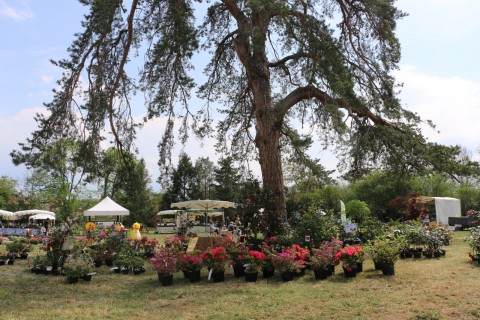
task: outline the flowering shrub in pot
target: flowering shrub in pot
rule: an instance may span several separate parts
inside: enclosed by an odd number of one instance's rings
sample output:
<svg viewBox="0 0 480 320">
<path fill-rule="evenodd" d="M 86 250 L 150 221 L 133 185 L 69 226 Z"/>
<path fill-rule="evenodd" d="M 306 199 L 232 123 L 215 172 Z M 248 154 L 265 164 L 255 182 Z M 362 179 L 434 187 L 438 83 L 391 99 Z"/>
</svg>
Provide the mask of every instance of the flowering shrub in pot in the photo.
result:
<svg viewBox="0 0 480 320">
<path fill-rule="evenodd" d="M 240 277 L 244 275 L 244 267 L 247 262 L 248 264 L 248 254 L 249 250 L 248 247 L 241 243 L 234 242 L 231 238 L 227 238 L 224 243 L 224 246 L 230 258 L 232 267 L 234 268 L 234 273 L 236 277 Z"/>
<path fill-rule="evenodd" d="M 155 254 L 150 260 L 153 266 L 153 269 L 156 270 L 159 276 L 164 276 L 171 275 L 178 270 L 177 263 L 177 254 L 172 248 L 168 247 L 164 247 L 157 252 Z"/>
<path fill-rule="evenodd" d="M 323 269 L 327 269 L 333 266 L 338 265 L 339 261 L 336 259 L 336 255 L 342 248 L 342 241 L 335 239 L 330 240 L 332 241 L 325 241 L 317 248 L 312 249 L 312 254 L 310 258 L 310 265 L 312 269 L 317 270 Z"/>
<path fill-rule="evenodd" d="M 297 252 L 290 247 L 286 247 L 282 252 L 276 252 L 272 257 L 272 262 L 275 268 L 281 273 L 299 273 L 303 268 L 305 264 L 303 260 L 299 260 L 297 256 Z"/>
<path fill-rule="evenodd" d="M 225 271 L 225 266 L 229 256 L 224 246 L 218 246 L 220 247 L 211 248 L 203 252 L 200 256 L 203 262 L 206 267 L 213 270 L 213 272 Z"/>
<path fill-rule="evenodd" d="M 203 268 L 203 263 L 201 258 L 200 258 L 199 254 L 185 253 L 186 254 L 181 254 L 177 255 L 177 265 L 180 270 L 189 272 L 201 270 L 202 266 Z"/>
<path fill-rule="evenodd" d="M 361 246 L 347 246 L 342 249 L 335 255 L 335 259 L 341 263 L 343 268 L 347 271 L 351 271 L 357 268 L 357 264 L 362 263 L 364 258 L 364 254 L 363 250 Z"/>
<path fill-rule="evenodd" d="M 262 269 L 264 278 L 268 278 L 273 276 L 274 274 L 275 268 L 272 261 L 272 257 L 275 255 L 276 251 L 275 247 L 276 245 L 276 237 L 268 237 L 270 238 L 266 238 L 260 248 L 262 252 L 265 256 L 265 258 L 262 263 Z"/>
<path fill-rule="evenodd" d="M 245 272 L 248 273 L 258 273 L 259 270 L 263 263 L 263 262 L 266 258 L 265 254 L 263 252 L 250 250 L 247 255 L 246 257 L 245 268 Z"/>
<path fill-rule="evenodd" d="M 164 243 L 165 247 L 169 248 L 175 252 L 178 253 L 184 253 L 185 251 L 184 243 L 183 243 L 181 238 L 177 236 L 166 236 L 164 239 Z"/>
<path fill-rule="evenodd" d="M 199 253 L 187 253 L 183 254 L 179 254 L 177 257 L 177 267 L 184 272 L 186 278 L 190 279 L 190 282 L 196 282 L 200 281 L 200 270 L 202 269 L 203 265 L 202 259 L 200 258 Z"/>
</svg>

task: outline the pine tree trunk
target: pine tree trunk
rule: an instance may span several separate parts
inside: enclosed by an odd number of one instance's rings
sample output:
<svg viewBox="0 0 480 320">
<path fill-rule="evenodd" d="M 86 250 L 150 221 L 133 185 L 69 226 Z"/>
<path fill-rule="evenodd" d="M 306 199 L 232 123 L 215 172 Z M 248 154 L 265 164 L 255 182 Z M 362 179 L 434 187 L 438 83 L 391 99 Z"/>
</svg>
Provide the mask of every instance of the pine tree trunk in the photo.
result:
<svg viewBox="0 0 480 320">
<path fill-rule="evenodd" d="M 276 118 L 270 95 L 270 85 L 268 81 L 257 80 L 253 81 L 254 101 L 256 113 L 256 137 L 255 141 L 259 154 L 259 161 L 261 169 L 264 189 L 270 194 L 266 206 L 264 213 L 267 217 L 268 231 L 273 234 L 283 234 L 283 223 L 286 219 L 286 204 L 281 156 L 280 139 L 281 135 L 280 126 Z"/>
</svg>

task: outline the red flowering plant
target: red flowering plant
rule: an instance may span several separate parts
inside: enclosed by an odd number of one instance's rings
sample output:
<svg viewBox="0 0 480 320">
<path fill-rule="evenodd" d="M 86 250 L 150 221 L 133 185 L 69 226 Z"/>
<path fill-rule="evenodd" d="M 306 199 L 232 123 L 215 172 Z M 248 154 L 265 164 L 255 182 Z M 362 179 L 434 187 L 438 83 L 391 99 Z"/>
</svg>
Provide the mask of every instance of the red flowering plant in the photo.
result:
<svg viewBox="0 0 480 320">
<path fill-rule="evenodd" d="M 257 273 L 259 270 L 260 266 L 262 266 L 265 259 L 266 259 L 266 255 L 262 252 L 256 251 L 250 250 L 252 251 L 249 251 L 246 257 L 245 266 L 245 272 L 248 273 Z"/>
<path fill-rule="evenodd" d="M 177 257 L 177 265 L 180 270 L 189 272 L 201 270 L 203 264 L 202 260 L 198 254 L 184 253 L 186 254 L 179 254 Z"/>
<path fill-rule="evenodd" d="M 43 238 L 44 250 L 47 251 L 47 255 L 50 261 L 52 261 L 52 272 L 56 273 L 59 267 L 62 267 L 61 262 L 65 260 L 61 258 L 64 256 L 64 252 L 62 250 L 63 245 L 67 237 L 71 236 L 71 232 L 69 228 L 65 226 L 61 226 L 53 229 L 48 237 Z"/>
<path fill-rule="evenodd" d="M 364 254 L 363 250 L 361 246 L 347 246 L 342 249 L 335 255 L 335 259 L 340 262 L 342 263 L 342 267 L 348 271 L 350 271 L 358 266 L 357 265 L 357 264 L 362 263 L 364 259 Z"/>
<path fill-rule="evenodd" d="M 231 263 L 233 267 L 243 267 L 249 260 L 248 255 L 249 251 L 248 247 L 241 243 L 234 242 L 231 238 L 227 238 L 224 242 L 224 246 L 231 260 Z"/>
<path fill-rule="evenodd" d="M 170 275 L 178 270 L 177 261 L 177 253 L 169 247 L 164 247 L 159 250 L 150 260 L 153 266 L 153 269 L 157 271 L 158 274 L 163 275 Z"/>
<path fill-rule="evenodd" d="M 335 239 L 330 240 L 332 241 L 324 241 L 319 247 L 312 250 L 312 255 L 310 258 L 310 264 L 312 269 L 316 270 L 327 269 L 331 266 L 338 265 L 339 261 L 336 258 L 336 254 L 341 250 L 342 246 L 342 241 Z"/>
<path fill-rule="evenodd" d="M 261 246 L 261 250 L 263 254 L 264 252 L 265 258 L 263 261 L 262 266 L 264 270 L 273 271 L 274 267 L 272 261 L 272 257 L 275 255 L 276 251 L 275 247 L 277 243 L 276 238 L 277 237 L 268 237 L 270 238 L 266 238 Z"/>
<path fill-rule="evenodd" d="M 303 260 L 298 259 L 297 254 L 291 247 L 287 247 L 283 252 L 276 252 L 272 257 L 272 262 L 275 268 L 281 273 L 292 272 L 299 273 L 303 268 L 305 264 Z"/>
<path fill-rule="evenodd" d="M 301 247 L 297 244 L 293 244 L 291 247 L 293 252 L 295 252 L 296 256 L 296 260 L 298 260 L 300 264 L 304 266 L 308 265 L 310 257 L 310 250 L 307 248 L 303 248 Z"/>
<path fill-rule="evenodd" d="M 205 266 L 206 266 L 210 269 L 213 269 L 214 272 L 225 271 L 225 265 L 229 257 L 229 256 L 224 246 L 218 246 L 220 247 L 211 248 L 203 252 L 200 256 Z"/>
</svg>

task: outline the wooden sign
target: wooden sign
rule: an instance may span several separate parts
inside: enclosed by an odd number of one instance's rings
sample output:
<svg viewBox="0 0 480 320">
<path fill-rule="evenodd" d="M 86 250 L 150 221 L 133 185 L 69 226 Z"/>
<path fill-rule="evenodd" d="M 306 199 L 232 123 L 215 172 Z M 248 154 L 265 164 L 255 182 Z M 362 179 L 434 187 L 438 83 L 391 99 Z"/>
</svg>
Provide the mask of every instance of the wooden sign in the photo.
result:
<svg viewBox="0 0 480 320">
<path fill-rule="evenodd" d="M 186 252 L 189 253 L 193 252 L 195 249 L 195 247 L 198 241 L 198 237 L 197 237 L 190 239 L 190 240 L 188 244 Z"/>
</svg>

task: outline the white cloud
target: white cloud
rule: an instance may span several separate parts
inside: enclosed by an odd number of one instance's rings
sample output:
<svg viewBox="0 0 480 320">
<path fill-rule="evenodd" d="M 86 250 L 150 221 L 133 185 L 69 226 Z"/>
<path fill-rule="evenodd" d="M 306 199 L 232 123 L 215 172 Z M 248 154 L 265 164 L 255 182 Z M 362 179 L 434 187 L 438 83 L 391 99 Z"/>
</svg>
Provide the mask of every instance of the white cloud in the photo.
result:
<svg viewBox="0 0 480 320">
<path fill-rule="evenodd" d="M 25 21 L 29 19 L 34 19 L 35 15 L 24 1 L 20 2 L 22 8 L 15 8 L 11 6 L 4 0 L 0 0 L 0 14 L 16 21 L 19 22 Z"/>
<path fill-rule="evenodd" d="M 41 81 L 45 84 L 51 84 L 52 81 L 54 77 L 50 75 L 41 75 L 40 77 Z"/>
<path fill-rule="evenodd" d="M 19 110 L 19 112 L 11 116 L 0 115 L 0 126 L 2 133 L 0 136 L 0 152 L 3 156 L 0 159 L 0 175 L 6 175 L 12 178 L 22 180 L 26 173 L 25 167 L 23 166 L 15 167 L 12 163 L 9 153 L 13 150 L 18 150 L 19 148 L 18 143 L 24 142 L 30 135 L 30 133 L 37 129 L 37 125 L 33 118 L 35 114 L 45 112 L 45 108 L 31 108 Z"/>
<path fill-rule="evenodd" d="M 403 82 L 404 86 L 401 95 L 403 102 L 406 103 L 408 109 L 418 113 L 425 120 L 430 119 L 436 124 L 436 128 L 440 133 L 425 126 L 424 133 L 432 141 L 448 145 L 459 145 L 467 147 L 470 151 L 474 151 L 479 147 L 480 143 L 478 136 L 479 131 L 478 122 L 480 118 L 480 82 L 476 82 L 456 77 L 439 77 L 431 76 L 420 71 L 416 68 L 412 66 L 406 65 L 396 74 L 398 81 Z"/>
</svg>

